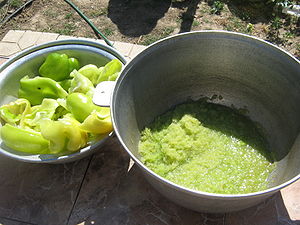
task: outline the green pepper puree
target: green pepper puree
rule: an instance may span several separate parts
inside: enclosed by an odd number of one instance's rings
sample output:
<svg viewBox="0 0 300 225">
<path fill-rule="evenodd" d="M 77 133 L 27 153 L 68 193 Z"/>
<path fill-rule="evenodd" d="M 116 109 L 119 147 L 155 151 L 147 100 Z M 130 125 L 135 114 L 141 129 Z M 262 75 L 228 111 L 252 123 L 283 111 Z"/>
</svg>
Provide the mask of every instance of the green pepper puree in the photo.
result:
<svg viewBox="0 0 300 225">
<path fill-rule="evenodd" d="M 268 188 L 268 178 L 270 174 L 275 168 L 268 145 L 259 127 L 247 117 L 241 114 L 236 110 L 223 106 L 202 101 L 196 101 L 180 105 L 160 116 L 151 124 L 142 131 L 139 146 L 139 152 L 143 163 L 149 168 L 159 175 L 179 185 L 192 189 L 211 193 L 228 194 L 242 194 L 255 192 Z"/>
</svg>

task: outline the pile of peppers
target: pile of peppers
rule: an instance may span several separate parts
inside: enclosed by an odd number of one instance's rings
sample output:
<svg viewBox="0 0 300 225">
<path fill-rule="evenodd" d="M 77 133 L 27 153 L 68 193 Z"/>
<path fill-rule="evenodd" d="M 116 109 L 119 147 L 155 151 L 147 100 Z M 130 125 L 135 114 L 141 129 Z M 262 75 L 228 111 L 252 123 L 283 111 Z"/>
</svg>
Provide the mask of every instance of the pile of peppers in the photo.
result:
<svg viewBox="0 0 300 225">
<path fill-rule="evenodd" d="M 92 101 L 95 86 L 102 81 L 112 81 L 116 79 L 121 71 L 122 65 L 120 61 L 115 58 L 102 67 L 91 64 L 86 65 L 80 68 L 80 64 L 76 58 L 72 58 L 65 54 L 55 53 L 48 54 L 46 59 L 39 69 L 39 75 L 32 78 L 25 76 L 20 80 L 20 87 L 18 93 L 18 99 L 0 107 L 0 118 L 2 126 L 0 129 L 1 138 L 5 145 L 17 151 L 33 154 L 52 154 L 63 155 L 75 152 L 93 142 L 100 140 L 112 131 L 112 126 L 109 108 L 96 106 Z"/>
</svg>

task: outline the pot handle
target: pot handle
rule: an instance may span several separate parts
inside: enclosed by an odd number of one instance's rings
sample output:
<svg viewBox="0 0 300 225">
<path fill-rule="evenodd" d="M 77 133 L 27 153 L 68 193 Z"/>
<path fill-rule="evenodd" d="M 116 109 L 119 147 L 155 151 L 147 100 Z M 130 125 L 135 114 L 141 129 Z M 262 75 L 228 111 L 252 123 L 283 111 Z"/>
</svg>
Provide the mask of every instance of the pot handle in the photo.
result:
<svg viewBox="0 0 300 225">
<path fill-rule="evenodd" d="M 115 81 L 103 81 L 96 86 L 94 94 L 92 99 L 94 104 L 104 107 L 110 107 L 110 103 L 112 94 L 116 83 Z"/>
</svg>

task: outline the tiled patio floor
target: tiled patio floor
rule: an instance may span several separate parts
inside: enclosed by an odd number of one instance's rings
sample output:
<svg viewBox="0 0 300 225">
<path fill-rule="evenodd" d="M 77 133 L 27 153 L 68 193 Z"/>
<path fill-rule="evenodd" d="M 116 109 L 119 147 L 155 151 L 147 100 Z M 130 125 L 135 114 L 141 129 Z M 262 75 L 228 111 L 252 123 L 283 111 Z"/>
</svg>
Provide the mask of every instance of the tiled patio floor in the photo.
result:
<svg viewBox="0 0 300 225">
<path fill-rule="evenodd" d="M 44 43 L 51 41 L 67 39 L 76 38 L 76 37 L 61 35 L 53 33 L 49 33 L 29 31 L 10 30 L 3 38 L 0 42 L 0 60 L 4 58 L 8 58 L 21 51 L 32 46 Z M 116 49 L 128 59 L 131 59 L 137 54 L 145 48 L 145 46 L 128 43 L 121 42 L 115 41 L 116 42 L 111 42 Z M 104 44 L 106 43 L 102 40 L 91 39 L 85 38 L 86 39 L 100 42 L 100 43 Z"/>
<path fill-rule="evenodd" d="M 60 165 L 43 165 L 24 163 L 16 161 L 0 156 L 0 224 L 7 225 L 51 224 L 55 225 L 74 224 L 136 225 L 140 224 L 161 225 L 267 225 L 300 225 L 300 180 L 291 185 L 259 205 L 240 212 L 221 214 L 208 214 L 195 212 L 176 205 L 166 199 L 154 190 L 145 180 L 138 167 L 134 165 L 129 169 L 130 159 L 121 147 L 117 139 L 112 137 L 98 153 L 76 162 Z M 74 38 L 57 34 L 26 31 L 12 31 L 7 33 L 0 43 L 0 64 L 18 52 L 34 45 L 54 40 Z M 114 42 L 114 47 L 129 59 L 135 57 L 145 46 L 119 42 Z"/>
</svg>

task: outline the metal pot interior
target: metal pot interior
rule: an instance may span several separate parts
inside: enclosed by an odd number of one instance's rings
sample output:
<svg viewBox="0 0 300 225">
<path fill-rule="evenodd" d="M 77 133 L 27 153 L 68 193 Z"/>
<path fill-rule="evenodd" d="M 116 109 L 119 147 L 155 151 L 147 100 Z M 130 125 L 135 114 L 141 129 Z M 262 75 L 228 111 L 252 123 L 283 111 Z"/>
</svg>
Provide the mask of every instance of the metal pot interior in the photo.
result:
<svg viewBox="0 0 300 225">
<path fill-rule="evenodd" d="M 222 99 L 216 98 L 214 103 L 246 109 L 249 117 L 263 127 L 267 139 L 278 163 L 277 169 L 271 179 L 270 188 L 289 181 L 300 174 L 300 144 L 297 138 L 300 128 L 300 68 L 299 61 L 287 53 L 272 45 L 259 39 L 235 33 L 210 31 L 206 32 L 196 32 L 178 35 L 161 41 L 151 46 L 141 53 L 126 66 L 117 82 L 112 101 L 112 111 L 114 127 L 119 138 L 126 149 L 142 168 L 138 151 L 138 144 L 141 130 L 158 116 L 177 104 L 185 102 L 190 99 L 194 100 L 215 95 L 222 96 Z"/>
</svg>

